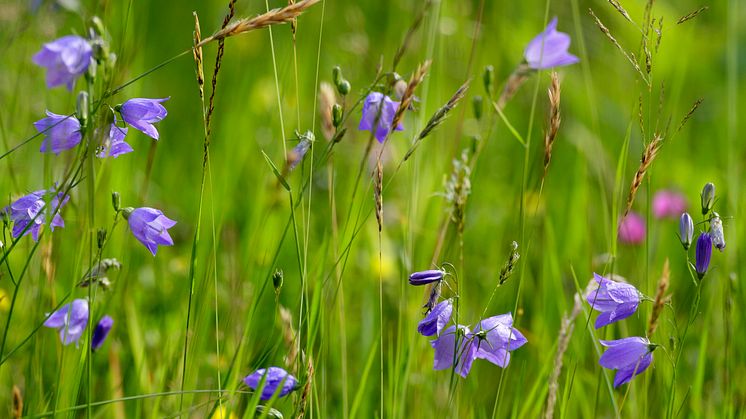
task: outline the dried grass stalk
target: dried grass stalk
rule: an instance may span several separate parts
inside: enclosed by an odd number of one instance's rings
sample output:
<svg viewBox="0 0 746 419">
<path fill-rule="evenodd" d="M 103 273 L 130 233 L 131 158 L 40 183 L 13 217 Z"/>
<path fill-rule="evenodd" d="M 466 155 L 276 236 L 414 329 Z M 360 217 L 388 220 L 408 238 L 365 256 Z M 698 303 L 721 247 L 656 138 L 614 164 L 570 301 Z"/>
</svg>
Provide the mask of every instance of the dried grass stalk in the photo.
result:
<svg viewBox="0 0 746 419">
<path fill-rule="evenodd" d="M 619 2 L 615 0 L 608 0 L 611 5 L 627 20 L 630 22 L 634 23 L 627 11 L 623 8 Z"/>
<path fill-rule="evenodd" d="M 335 130 L 333 123 L 333 107 L 336 102 L 335 90 L 329 82 L 321 82 L 319 89 L 319 110 L 321 121 L 321 128 L 322 134 L 328 141 L 334 136 Z"/>
<path fill-rule="evenodd" d="M 668 289 L 670 282 L 670 271 L 668 258 L 666 258 L 663 267 L 662 273 L 658 283 L 654 306 L 648 323 L 647 336 L 650 337 L 655 331 L 657 327 L 659 317 L 665 305 L 668 301 L 668 296 L 665 295 Z"/>
<path fill-rule="evenodd" d="M 704 6 L 686 15 L 681 17 L 677 22 L 677 24 L 681 24 L 696 17 L 701 13 L 705 11 L 709 8 L 708 6 Z"/>
<path fill-rule="evenodd" d="M 383 199 L 382 193 L 383 179 L 383 171 L 381 159 L 379 158 L 377 162 L 376 170 L 374 180 L 374 187 L 375 207 L 379 233 L 382 231 L 383 215 L 383 207 L 382 203 Z"/>
<path fill-rule="evenodd" d="M 589 13 L 594 19 L 601 32 L 605 34 L 607 37 L 627 59 L 632 65 L 635 69 L 640 75 L 645 83 L 649 86 L 649 81 L 642 71 L 635 57 L 634 53 L 628 53 L 618 42 L 610 32 L 608 28 L 603 24 L 589 7 Z"/>
<path fill-rule="evenodd" d="M 302 392 L 300 401 L 298 414 L 297 418 L 303 418 L 305 414 L 306 405 L 308 400 L 310 396 L 311 388 L 315 372 L 313 361 L 312 357 L 309 354 L 306 370 L 306 381 Z"/>
<path fill-rule="evenodd" d="M 194 47 L 192 51 L 194 60 L 196 65 L 197 76 L 200 98 L 202 101 L 204 98 L 204 75 L 203 54 L 202 47 L 198 47 Z M 201 33 L 199 20 L 196 11 L 194 11 L 193 15 L 195 23 L 195 29 L 193 35 L 193 42 L 195 46 L 201 42 Z"/>
<path fill-rule="evenodd" d="M 392 121 L 391 127 L 396 127 L 401 121 L 406 110 L 410 108 L 414 97 L 414 92 L 416 88 L 424 79 L 431 64 L 431 60 L 427 60 L 419 65 L 412 75 L 401 99 L 401 101 Z"/>
<path fill-rule="evenodd" d="M 274 25 L 292 22 L 296 18 L 306 10 L 321 0 L 302 0 L 298 2 L 279 9 L 274 9 L 255 17 L 241 19 L 225 27 L 213 35 L 203 40 L 198 46 L 202 46 L 210 42 L 224 39 L 228 37 L 239 35 L 250 31 Z"/>
<path fill-rule="evenodd" d="M 547 406 L 545 412 L 545 419 L 549 419 L 553 418 L 554 411 L 556 404 L 558 388 L 558 383 L 562 368 L 564 355 L 568 347 L 574 328 L 574 322 L 582 308 L 582 296 L 576 293 L 574 297 L 574 304 L 572 312 L 569 315 L 565 313 L 562 319 L 561 326 L 558 337 L 558 346 L 554 361 L 552 373 L 549 382 L 549 388 L 547 400 Z"/>
<path fill-rule="evenodd" d="M 703 98 L 698 98 L 700 99 L 697 99 L 688 112 L 684 117 L 681 122 L 677 130 L 677 132 L 681 130 L 691 117 L 698 108 L 703 101 Z"/>
<path fill-rule="evenodd" d="M 649 169 L 657 154 L 663 144 L 663 137 L 659 134 L 655 134 L 654 138 L 646 146 L 642 156 L 640 165 L 635 175 L 631 185 L 626 204 L 624 215 L 625 216 L 629 213 L 637 193 L 647 171 Z"/>
<path fill-rule="evenodd" d="M 561 88 L 559 79 L 556 72 L 551 72 L 551 84 L 548 93 L 550 107 L 549 118 L 549 127 L 545 135 L 545 139 L 544 143 L 545 147 L 544 158 L 544 170 L 542 180 L 546 177 L 551 158 L 552 147 L 559 129 L 561 121 L 560 108 Z"/>
<path fill-rule="evenodd" d="M 23 417 L 23 399 L 20 388 L 16 385 L 13 385 L 12 392 L 12 410 L 13 418 L 16 419 Z"/>
</svg>

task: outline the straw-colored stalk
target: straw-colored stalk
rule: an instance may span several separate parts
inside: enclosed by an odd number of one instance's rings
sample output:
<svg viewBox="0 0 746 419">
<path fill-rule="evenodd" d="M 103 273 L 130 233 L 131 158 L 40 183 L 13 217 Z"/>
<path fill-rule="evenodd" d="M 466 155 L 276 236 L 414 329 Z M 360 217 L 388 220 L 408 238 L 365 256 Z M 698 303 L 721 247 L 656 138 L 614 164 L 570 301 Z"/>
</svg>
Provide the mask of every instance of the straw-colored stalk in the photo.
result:
<svg viewBox="0 0 746 419">
<path fill-rule="evenodd" d="M 552 148 L 561 123 L 560 106 L 561 88 L 558 76 L 556 72 L 551 72 L 551 84 L 548 90 L 548 95 L 550 107 L 549 118 L 549 127 L 545 135 L 545 139 L 544 143 L 545 147 L 544 158 L 544 170 L 542 180 L 546 177 L 551 158 Z"/>
<path fill-rule="evenodd" d="M 641 185 L 645 175 L 657 155 L 658 152 L 663 144 L 663 137 L 659 134 L 655 134 L 654 138 L 648 143 L 642 155 L 641 162 L 632 182 L 628 196 L 624 213 L 624 217 L 628 214 L 631 208 L 638 190 Z"/>
<path fill-rule="evenodd" d="M 665 305 L 668 301 L 668 297 L 666 293 L 669 287 L 670 281 L 670 271 L 668 258 L 666 258 L 663 267 L 662 273 L 658 283 L 653 309 L 648 323 L 647 336 L 650 337 L 655 332 L 661 312 L 662 312 Z"/>
<path fill-rule="evenodd" d="M 333 123 L 333 107 L 336 102 L 336 98 L 335 91 L 331 84 L 327 82 L 321 82 L 320 84 L 318 96 L 319 104 L 319 110 L 321 121 L 321 128 L 322 134 L 328 141 L 334 136 L 335 130 Z"/>
<path fill-rule="evenodd" d="M 402 119 L 406 110 L 410 107 L 414 98 L 414 92 L 416 88 L 424 79 L 431 64 L 431 60 L 427 60 L 419 65 L 413 74 L 405 90 L 398 108 L 395 114 L 391 125 L 392 129 L 398 126 Z"/>
</svg>

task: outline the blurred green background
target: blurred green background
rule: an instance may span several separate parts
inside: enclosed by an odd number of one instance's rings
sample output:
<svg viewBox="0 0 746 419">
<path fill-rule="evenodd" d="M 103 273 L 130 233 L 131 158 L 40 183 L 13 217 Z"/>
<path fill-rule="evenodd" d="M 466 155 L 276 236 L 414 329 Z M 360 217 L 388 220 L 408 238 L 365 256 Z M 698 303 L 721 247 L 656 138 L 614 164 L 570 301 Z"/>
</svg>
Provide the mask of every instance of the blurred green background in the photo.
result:
<svg viewBox="0 0 746 419">
<path fill-rule="evenodd" d="M 595 333 L 587 323 L 588 305 L 577 319 L 560 378 L 557 417 L 664 417 L 673 376 L 671 364 L 695 294 L 677 234 L 678 221 L 648 218 L 648 239 L 643 246 L 613 245 L 615 225 L 649 134 L 671 121 L 669 134 L 632 207 L 645 215 L 656 190 L 671 187 L 684 193 L 698 222 L 700 189 L 709 180 L 718 187 L 717 211 L 725 217 L 726 252 L 714 252 L 711 270 L 704 281 L 699 315 L 688 334 L 675 383 L 675 411 L 686 417 L 742 417 L 745 400 L 743 320 L 741 186 L 745 148 L 740 140 L 745 98 L 746 14 L 739 0 L 714 2 L 696 18 L 678 25 L 675 21 L 705 4 L 689 0 L 655 2 L 652 16 L 664 19 L 661 45 L 653 60 L 650 90 L 623 56 L 598 29 L 588 11 L 591 7 L 623 47 L 639 56 L 640 30 L 645 1 L 622 2 L 637 24 L 629 23 L 606 1 L 433 1 L 396 70 L 406 81 L 419 63 L 432 58 L 432 68 L 416 93 L 420 101 L 388 143 L 384 163 L 384 226 L 380 241 L 373 211 L 372 166 L 363 158 L 369 135 L 358 131 L 359 107 L 349 117 L 346 133 L 327 164 L 318 163 L 327 144 L 319 128 L 316 82 L 331 81 L 332 66 L 339 65 L 352 86 L 346 106 L 358 100 L 375 78 L 378 65 L 389 72 L 394 55 L 425 1 L 322 1 L 300 17 L 294 42 L 289 25 L 272 27 L 273 53 L 267 28 L 227 39 L 217 90 L 200 240 L 198 244 L 184 391 L 225 388 L 246 390 L 239 380 L 260 366 L 283 365 L 307 383 L 307 361 L 312 358 L 315 371 L 306 413 L 312 417 L 536 417 L 543 414 L 562 313 L 572 310 L 576 281 L 583 288 L 594 272 L 609 273 L 605 255 L 614 254 L 613 271 L 652 297 L 666 257 L 671 261 L 671 302 L 651 340 L 662 345 L 650 370 L 612 393 L 620 412 L 616 413 L 599 363 L 595 340 L 644 335 L 652 304 L 644 302 L 635 316 Z M 158 143 L 131 129 L 128 140 L 137 152 L 96 163 L 95 220 L 90 220 L 84 189 L 75 192 L 63 213 L 67 226 L 43 238 L 20 290 L 3 355 L 19 347 L 0 367 L 0 417 L 11 413 L 12 386 L 22 391 L 26 415 L 86 404 L 85 350 L 61 346 L 55 332 L 38 326 L 69 291 L 81 298 L 87 291 L 74 288 L 87 268 L 87 236 L 112 222 L 110 192 L 120 191 L 124 206 L 154 206 L 176 221 L 173 247 L 162 247 L 153 259 L 120 222 L 105 255 L 123 262 L 108 293 L 97 292 L 92 318 L 109 313 L 116 321 L 108 342 L 93 358 L 93 402 L 145 395 L 95 407 L 95 417 L 209 417 L 215 406 L 216 393 L 187 394 L 181 410 L 178 395 L 155 394 L 181 390 L 191 245 L 197 223 L 204 133 L 194 63 L 188 54 L 132 84 L 106 102 L 112 106 L 132 97 L 170 97 Z M 34 133 L 33 124 L 47 110 L 62 114 L 75 110 L 75 92 L 44 87 L 44 71 L 30 62 L 43 43 L 71 33 L 84 34 L 90 17 L 99 16 L 109 32 L 112 48 L 118 55 L 114 85 L 126 82 L 191 47 L 195 10 L 205 36 L 218 29 L 228 8 L 224 1 L 128 1 L 32 2 L 0 1 L 0 149 L 4 153 Z M 508 370 L 477 360 L 470 375 L 452 387 L 449 371 L 433 371 L 429 340 L 415 333 L 426 292 L 406 284 L 410 271 L 429 269 L 440 225 L 448 207 L 442 198 L 444 178 L 450 175 L 453 158 L 482 142 L 485 148 L 471 176 L 461 260 L 457 233 L 450 227 L 438 263 L 452 262 L 457 269 L 463 323 L 476 324 L 489 300 L 512 241 L 519 241 L 520 262 L 513 277 L 498 290 L 487 309 L 487 316 L 511 311 L 529 343 L 514 353 Z M 570 49 L 582 62 L 557 69 L 562 83 L 562 123 L 541 194 L 549 71 L 542 71 L 530 77 L 505 109 L 506 118 L 530 144 L 525 194 L 522 190 L 525 150 L 486 103 L 481 120 L 476 120 L 471 103 L 475 95 L 487 96 L 481 78 L 485 66 L 494 65 L 497 91 L 521 60 L 525 46 L 554 15 L 573 40 Z M 56 156 L 39 154 L 39 137 L 0 161 L 0 190 L 4 203 L 53 183 L 74 158 L 72 151 Z M 291 148 L 295 130 L 314 130 L 317 139 L 305 162 L 287 177 L 296 199 L 297 234 L 288 226 L 290 202 L 261 153 L 283 166 L 283 131 Z M 427 120 L 467 78 L 473 80 L 466 98 L 398 171 L 397 165 Z M 294 331 L 303 317 L 301 365 L 285 365 L 290 327 L 280 319 L 280 305 L 290 310 Z M 0 328 L 5 326 L 13 285 L 0 269 Z M 35 243 L 27 236 L 8 260 L 13 270 L 20 270 Z M 251 396 L 239 392 L 224 400 L 226 410 L 241 417 Z M 263 1 L 238 1 L 237 17 L 251 16 L 267 11 Z M 289 418 L 296 412 L 302 390 L 274 404 Z M 215 43 L 204 46 L 208 86 L 216 50 Z M 672 135 L 695 100 L 704 102 L 680 132 Z M 270 276 L 277 268 L 284 271 L 284 286 L 275 294 Z M 380 380 L 379 336 L 383 335 L 383 384 Z M 524 237 L 521 241 L 521 195 L 526 209 Z M 297 202 L 298 193 L 309 178 L 312 188 Z M 383 324 L 379 320 L 379 284 L 382 290 Z M 637 122 L 641 102 L 645 136 Z M 84 409 L 59 414 L 82 417 Z M 287 3 L 270 1 L 270 9 Z M 362 166 L 360 186 L 354 182 Z"/>
</svg>

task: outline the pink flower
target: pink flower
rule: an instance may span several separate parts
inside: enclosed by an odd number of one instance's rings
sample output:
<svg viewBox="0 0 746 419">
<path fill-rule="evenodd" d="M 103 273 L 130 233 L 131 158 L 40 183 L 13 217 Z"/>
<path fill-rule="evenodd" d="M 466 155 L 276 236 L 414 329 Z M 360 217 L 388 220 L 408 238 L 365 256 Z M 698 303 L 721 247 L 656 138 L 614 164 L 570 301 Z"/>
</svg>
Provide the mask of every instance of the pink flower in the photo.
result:
<svg viewBox="0 0 746 419">
<path fill-rule="evenodd" d="M 666 218 L 676 218 L 680 217 L 682 213 L 686 211 L 687 207 L 687 201 L 683 195 L 673 190 L 664 190 L 666 189 L 657 191 L 653 198 L 653 214 L 657 219 Z"/>
<path fill-rule="evenodd" d="M 621 220 L 618 230 L 618 235 L 620 242 L 628 244 L 639 244 L 644 241 L 646 232 L 645 221 L 638 213 L 631 212 Z"/>
</svg>

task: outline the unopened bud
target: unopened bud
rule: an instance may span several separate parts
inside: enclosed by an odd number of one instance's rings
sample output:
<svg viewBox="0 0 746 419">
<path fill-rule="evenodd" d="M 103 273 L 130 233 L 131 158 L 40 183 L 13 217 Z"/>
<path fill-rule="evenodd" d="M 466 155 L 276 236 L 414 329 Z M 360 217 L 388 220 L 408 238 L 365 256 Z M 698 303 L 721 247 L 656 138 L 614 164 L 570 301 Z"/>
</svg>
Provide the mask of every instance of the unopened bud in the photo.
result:
<svg viewBox="0 0 746 419">
<path fill-rule="evenodd" d="M 713 183 L 707 183 L 704 187 L 701 194 L 701 200 L 702 214 L 705 215 L 711 210 L 714 204 L 715 198 L 715 187 Z"/>
<path fill-rule="evenodd" d="M 272 278 L 273 286 L 275 290 L 275 292 L 279 292 L 282 287 L 284 278 L 283 270 L 277 269 L 272 276 Z"/>
<path fill-rule="evenodd" d="M 80 91 L 77 97 L 77 101 L 76 116 L 80 123 L 82 127 L 85 127 L 88 117 L 89 112 L 88 93 L 85 91 Z"/>
<path fill-rule="evenodd" d="M 482 96 L 476 95 L 478 96 L 474 96 L 472 101 L 474 114 L 476 119 L 480 120 L 482 116 L 483 106 L 483 100 Z"/>
<path fill-rule="evenodd" d="M 98 249 L 102 249 L 106 240 L 107 235 L 107 231 L 104 229 L 99 229 L 97 232 L 97 245 Z"/>
<path fill-rule="evenodd" d="M 339 93 L 344 96 L 348 94 L 350 92 L 351 88 L 351 84 L 346 79 L 342 79 L 336 86 Z"/>
<path fill-rule="evenodd" d="M 492 95 L 495 77 L 494 72 L 494 67 L 490 65 L 485 67 L 483 77 L 483 81 L 485 90 L 490 97 Z"/>
<path fill-rule="evenodd" d="M 333 125 L 336 129 L 337 128 L 341 125 L 343 118 L 343 111 L 341 105 L 335 103 L 332 108 Z"/>
<path fill-rule="evenodd" d="M 694 230 L 694 226 L 692 217 L 685 211 L 680 218 L 679 232 L 680 236 L 680 240 L 685 250 L 688 250 L 692 242 Z"/>
<path fill-rule="evenodd" d="M 333 81 L 335 85 L 339 85 L 342 80 L 342 74 L 341 69 L 339 66 L 335 66 L 332 71 Z"/>
<path fill-rule="evenodd" d="M 112 202 L 112 205 L 115 211 L 119 211 L 121 204 L 121 198 L 119 193 L 115 191 L 116 192 L 112 192 L 111 198 Z"/>
</svg>

